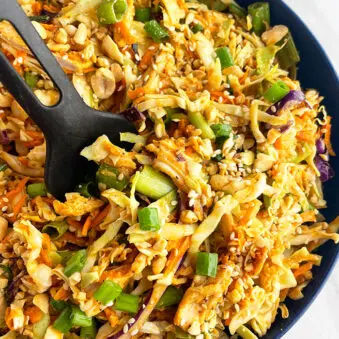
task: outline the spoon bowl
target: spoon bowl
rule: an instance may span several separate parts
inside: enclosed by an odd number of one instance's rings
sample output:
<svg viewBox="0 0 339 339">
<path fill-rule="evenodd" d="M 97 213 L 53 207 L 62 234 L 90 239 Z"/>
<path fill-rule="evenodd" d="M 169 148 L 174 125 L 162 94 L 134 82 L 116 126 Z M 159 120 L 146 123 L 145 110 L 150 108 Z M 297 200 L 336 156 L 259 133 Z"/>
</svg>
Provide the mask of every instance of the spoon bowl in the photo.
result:
<svg viewBox="0 0 339 339">
<path fill-rule="evenodd" d="M 94 141 L 100 135 L 106 134 L 114 144 L 119 144 L 126 147 L 128 145 L 120 143 L 119 132 L 136 132 L 135 126 L 121 114 L 94 110 L 85 104 L 54 57 L 49 50 L 17 2 L 12 0 L 0 0 L 0 19 L 7 20 L 12 24 L 45 70 L 60 92 L 60 100 L 55 106 L 49 107 L 43 105 L 33 93 L 22 77 L 18 74 L 4 54 L 0 51 L 0 80 L 18 102 L 44 133 L 46 140 L 47 154 L 45 168 L 45 180 L 48 191 L 57 198 L 62 199 L 67 191 L 71 191 L 74 187 L 76 179 L 83 172 L 84 164 L 79 155 L 82 148 Z"/>
</svg>

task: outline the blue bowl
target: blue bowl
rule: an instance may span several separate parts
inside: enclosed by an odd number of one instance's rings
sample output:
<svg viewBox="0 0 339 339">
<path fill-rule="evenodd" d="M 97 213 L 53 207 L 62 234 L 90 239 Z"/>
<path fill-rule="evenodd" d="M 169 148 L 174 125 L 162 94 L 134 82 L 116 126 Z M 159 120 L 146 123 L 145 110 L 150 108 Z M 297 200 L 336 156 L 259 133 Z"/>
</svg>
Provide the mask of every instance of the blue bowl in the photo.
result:
<svg viewBox="0 0 339 339">
<path fill-rule="evenodd" d="M 319 43 L 313 35 L 297 15 L 285 4 L 280 0 L 269 0 L 271 11 L 271 21 L 272 25 L 281 24 L 286 25 L 292 33 L 297 47 L 300 53 L 301 60 L 298 70 L 298 79 L 304 89 L 311 88 L 317 89 L 325 98 L 323 102 L 325 105 L 329 114 L 333 117 L 333 130 L 335 132 L 339 123 L 336 116 L 339 106 L 339 83 L 338 76 L 331 64 L 329 59 Z M 311 304 L 320 291 L 334 266 L 339 252 L 339 246 L 336 246 L 333 241 L 329 241 L 316 252 L 324 257 L 320 267 L 314 268 L 314 278 L 310 284 L 304 289 L 304 298 L 298 301 L 288 300 L 286 303 L 290 314 L 288 319 L 282 319 L 279 315 L 264 338 L 279 338 L 291 328 Z M 337 174 L 336 177 L 324 185 L 324 194 L 328 204 L 328 208 L 322 211 L 328 221 L 332 221 L 339 213 L 339 195 L 337 190 L 339 187 L 339 158 L 335 157 L 331 159 L 331 164 Z M 332 132 L 332 143 L 335 150 L 339 151 L 339 133 Z M 238 3 L 245 7 L 254 2 L 253 0 L 239 0 Z"/>
</svg>

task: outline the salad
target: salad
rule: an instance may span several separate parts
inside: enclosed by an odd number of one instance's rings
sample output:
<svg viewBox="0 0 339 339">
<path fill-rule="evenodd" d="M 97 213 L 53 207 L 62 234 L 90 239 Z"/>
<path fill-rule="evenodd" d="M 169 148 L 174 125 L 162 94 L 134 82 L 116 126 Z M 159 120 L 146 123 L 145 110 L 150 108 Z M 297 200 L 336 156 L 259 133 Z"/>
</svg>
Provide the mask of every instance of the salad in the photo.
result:
<svg viewBox="0 0 339 339">
<path fill-rule="evenodd" d="M 244 9 L 234 1 L 133 0 L 18 0 L 21 6 L 44 41 L 60 63 L 86 104 L 96 109 L 123 115 L 135 124 L 139 134 L 121 133 L 120 140 L 132 147 L 128 150 L 111 143 L 109 136 L 103 135 L 80 152 L 88 161 L 89 171 L 61 201 L 49 194 L 43 180 L 46 146 L 44 135 L 4 87 L 0 87 L 0 328 L 1 338 L 57 339 L 62 338 L 109 339 L 148 338 L 237 338 L 254 339 L 265 335 L 277 316 L 289 317 L 286 299 L 301 299 L 305 288 L 312 279 L 312 268 L 321 264 L 321 257 L 314 251 L 328 240 L 339 243 L 339 219 L 326 221 L 320 210 L 326 207 L 321 184 L 335 176 L 328 157 L 335 155 L 330 143 L 331 119 L 322 103 L 322 96 L 314 89 L 303 90 L 297 79 L 297 66 L 300 58 L 288 26 L 271 26 L 269 2 L 257 2 Z M 55 105 L 60 97 L 57 89 L 10 23 L 3 20 L 0 24 L 0 48 L 44 105 Z"/>
</svg>

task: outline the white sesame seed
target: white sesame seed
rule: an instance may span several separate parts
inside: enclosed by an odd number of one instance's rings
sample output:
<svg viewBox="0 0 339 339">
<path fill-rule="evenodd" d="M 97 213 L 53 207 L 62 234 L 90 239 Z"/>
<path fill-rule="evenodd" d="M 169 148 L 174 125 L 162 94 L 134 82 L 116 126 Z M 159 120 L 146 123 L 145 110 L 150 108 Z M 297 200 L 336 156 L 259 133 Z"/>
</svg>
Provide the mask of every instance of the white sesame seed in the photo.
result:
<svg viewBox="0 0 339 339">
<path fill-rule="evenodd" d="M 132 331 L 131 334 L 133 336 L 134 336 L 138 333 L 138 329 L 136 329 Z"/>
<path fill-rule="evenodd" d="M 189 207 L 193 207 L 194 205 L 195 200 L 192 198 L 189 200 Z"/>
<path fill-rule="evenodd" d="M 136 318 L 131 318 L 130 320 L 129 318 L 128 324 L 134 324 L 136 320 L 134 319 Z"/>
<path fill-rule="evenodd" d="M 14 215 L 14 213 L 10 213 L 9 212 L 8 217 L 13 217 Z"/>
<path fill-rule="evenodd" d="M 135 59 L 138 61 L 142 60 L 141 59 L 139 55 L 140 54 L 135 54 Z"/>
<path fill-rule="evenodd" d="M 6 197 L 4 197 L 3 200 L 5 202 L 9 202 L 9 199 Z"/>
<path fill-rule="evenodd" d="M 119 92 L 123 90 L 122 89 L 125 87 L 122 85 L 120 85 L 117 91 Z"/>
<path fill-rule="evenodd" d="M 145 309 L 146 307 L 146 305 L 144 303 L 142 306 L 142 309 Z"/>
<path fill-rule="evenodd" d="M 223 98 L 221 96 L 218 98 L 218 102 L 221 103 L 223 102 Z"/>
<path fill-rule="evenodd" d="M 235 304 L 234 307 L 237 313 L 238 312 L 240 311 L 240 308 L 238 304 Z"/>
<path fill-rule="evenodd" d="M 126 333 L 127 333 L 129 328 L 128 325 L 129 324 L 125 324 L 123 328 L 123 332 Z"/>
<path fill-rule="evenodd" d="M 235 236 L 235 234 L 233 231 L 230 235 L 230 240 L 234 240 Z"/>
<path fill-rule="evenodd" d="M 178 203 L 178 201 L 174 200 L 172 202 L 171 200 L 171 205 L 174 206 L 176 206 Z"/>
<path fill-rule="evenodd" d="M 22 57 L 18 57 L 17 60 L 18 63 L 22 64 L 23 62 L 23 58 Z"/>
<path fill-rule="evenodd" d="M 5 212 L 7 210 L 8 206 L 4 206 L 3 208 L 2 206 L 2 212 Z"/>
<path fill-rule="evenodd" d="M 120 180 L 120 181 L 124 179 L 124 174 L 122 173 L 121 172 L 118 176 L 118 180 Z"/>
<path fill-rule="evenodd" d="M 274 114 L 277 110 L 275 106 L 272 106 L 271 109 L 271 110 Z"/>
<path fill-rule="evenodd" d="M 154 50 L 155 48 L 155 46 L 151 46 L 147 49 L 150 50 Z"/>
<path fill-rule="evenodd" d="M 145 82 L 147 82 L 149 78 L 149 74 L 147 74 L 144 79 Z"/>
</svg>

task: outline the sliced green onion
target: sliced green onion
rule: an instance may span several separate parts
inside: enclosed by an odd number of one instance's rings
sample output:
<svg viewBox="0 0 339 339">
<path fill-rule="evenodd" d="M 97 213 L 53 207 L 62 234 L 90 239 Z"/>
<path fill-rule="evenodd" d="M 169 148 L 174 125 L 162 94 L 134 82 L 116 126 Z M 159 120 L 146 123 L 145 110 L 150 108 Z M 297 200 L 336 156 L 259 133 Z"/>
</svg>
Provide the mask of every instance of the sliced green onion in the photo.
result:
<svg viewBox="0 0 339 339">
<path fill-rule="evenodd" d="M 211 129 L 212 129 L 214 133 L 217 138 L 219 137 L 223 137 L 228 138 L 232 132 L 232 126 L 228 124 L 213 124 L 212 126 L 211 124 Z"/>
<path fill-rule="evenodd" d="M 83 196 L 88 198 L 91 197 L 96 196 L 98 195 L 98 191 L 97 186 L 94 181 L 89 181 L 85 183 L 81 183 L 76 186 L 75 191 L 80 193 Z"/>
<path fill-rule="evenodd" d="M 84 266 L 86 262 L 87 258 L 87 253 L 85 249 L 84 249 L 77 251 L 67 262 L 67 264 L 64 270 L 64 274 L 68 277 L 69 277 L 76 272 L 80 272 Z"/>
<path fill-rule="evenodd" d="M 194 25 L 193 25 L 191 29 L 194 34 L 199 33 L 197 32 L 202 32 L 204 31 L 204 27 L 199 23 L 198 23 Z"/>
<path fill-rule="evenodd" d="M 221 0 L 200 0 L 198 1 L 206 5 L 210 9 L 217 11 L 222 12 L 227 8 L 226 4 Z"/>
<path fill-rule="evenodd" d="M 270 87 L 264 94 L 264 98 L 272 103 L 277 103 L 275 102 L 279 101 L 285 97 L 290 91 L 290 89 L 283 81 L 279 80 Z"/>
<path fill-rule="evenodd" d="M 229 5 L 229 9 L 230 13 L 231 13 L 241 18 L 245 18 L 247 14 L 247 13 L 246 9 L 238 5 L 238 4 L 234 2 Z"/>
<path fill-rule="evenodd" d="M 50 301 L 50 303 L 52 307 L 55 311 L 61 312 L 62 311 L 67 307 L 70 305 L 65 301 L 61 300 L 56 300 L 52 298 Z"/>
<path fill-rule="evenodd" d="M 87 315 L 76 306 L 72 306 L 71 321 L 73 326 L 87 327 L 92 325 L 92 317 L 87 316 Z"/>
<path fill-rule="evenodd" d="M 180 113 L 173 113 L 171 119 L 173 121 L 180 120 L 185 119 L 183 120 L 188 120 L 188 116 L 186 114 Z"/>
<path fill-rule="evenodd" d="M 159 308 L 163 308 L 179 304 L 184 294 L 183 290 L 181 288 L 177 288 L 173 286 L 169 286 L 164 293 L 160 299 L 156 307 Z"/>
<path fill-rule="evenodd" d="M 232 132 L 232 126 L 228 124 L 212 124 L 211 127 L 216 137 L 216 143 L 219 147 L 223 147 L 222 146 L 227 139 L 228 139 Z"/>
<path fill-rule="evenodd" d="M 5 163 L 1 164 L 0 165 L 0 172 L 1 172 L 5 171 L 8 167 L 9 166 Z"/>
<path fill-rule="evenodd" d="M 240 325 L 236 331 L 243 339 L 258 339 L 258 337 L 250 330 L 245 326 L 244 325 Z"/>
<path fill-rule="evenodd" d="M 263 200 L 264 206 L 266 209 L 266 210 L 270 207 L 271 203 L 271 198 L 269 196 L 263 195 Z"/>
<path fill-rule="evenodd" d="M 193 336 L 188 333 L 183 331 L 180 327 L 176 327 L 175 332 L 175 338 L 180 339 L 193 339 L 196 337 L 194 336 Z"/>
<path fill-rule="evenodd" d="M 69 226 L 67 222 L 65 221 L 53 221 L 55 222 L 51 222 L 43 227 L 42 230 L 43 233 L 47 233 L 50 237 L 51 239 L 55 240 L 59 238 L 68 230 Z"/>
<path fill-rule="evenodd" d="M 94 319 L 92 319 L 92 322 L 90 326 L 82 327 L 81 326 L 80 333 L 80 337 L 83 339 L 95 339 L 97 334 L 97 330 L 96 325 Z"/>
<path fill-rule="evenodd" d="M 53 324 L 53 327 L 57 330 L 62 333 L 67 333 L 72 327 L 72 319 L 71 321 L 72 308 L 68 306 L 69 307 L 66 307 L 55 321 Z"/>
<path fill-rule="evenodd" d="M 27 187 L 27 194 L 31 197 L 29 198 L 34 198 L 38 196 L 47 196 L 47 189 L 45 183 L 32 183 L 34 184 L 29 184 Z"/>
<path fill-rule="evenodd" d="M 33 336 L 31 336 L 35 339 L 43 339 L 47 336 L 45 336 L 48 326 L 49 328 L 50 322 L 50 318 L 49 314 L 43 313 L 39 321 L 35 322 L 32 326 L 32 332 Z"/>
<path fill-rule="evenodd" d="M 151 8 L 136 8 L 135 13 L 135 20 L 140 22 L 144 22 L 144 23 L 150 20 L 151 18 Z"/>
<path fill-rule="evenodd" d="M 144 28 L 145 30 L 148 34 L 155 42 L 159 43 L 170 37 L 169 36 L 168 31 L 163 27 L 155 20 L 152 20 L 145 23 Z"/>
<path fill-rule="evenodd" d="M 150 166 L 144 166 L 144 167 L 140 174 L 138 181 L 136 185 L 136 191 L 149 197 L 155 200 L 160 198 L 168 193 L 174 189 L 175 189 L 175 186 L 169 177 L 154 169 Z"/>
<path fill-rule="evenodd" d="M 248 12 L 252 17 L 252 26 L 255 33 L 260 36 L 266 29 L 270 24 L 270 7 L 268 2 L 258 2 L 253 4 L 248 7 Z"/>
<path fill-rule="evenodd" d="M 234 62 L 232 56 L 228 47 L 221 47 L 216 50 L 216 54 L 220 61 L 221 67 L 223 69 L 230 67 L 234 65 Z"/>
<path fill-rule="evenodd" d="M 51 19 L 52 18 L 48 15 L 40 15 L 38 16 L 29 16 L 30 21 L 34 21 L 42 23 L 48 23 Z"/>
<path fill-rule="evenodd" d="M 194 125 L 197 128 L 201 130 L 202 133 L 201 134 L 202 138 L 215 139 L 215 136 L 213 131 L 206 121 L 204 117 L 201 113 L 195 112 L 189 112 L 188 115 L 189 120 L 193 126 Z"/>
<path fill-rule="evenodd" d="M 166 115 L 166 117 L 164 121 L 165 125 L 166 124 L 173 120 L 172 119 L 173 113 L 174 115 L 177 111 L 177 110 L 171 107 L 165 107 Z"/>
<path fill-rule="evenodd" d="M 139 296 L 135 295 L 121 293 L 118 298 L 117 298 L 115 303 L 114 306 L 115 309 L 121 311 L 136 314 L 139 308 Z"/>
<path fill-rule="evenodd" d="M 124 176 L 115 168 L 107 164 L 103 163 L 104 164 L 101 164 L 96 174 L 97 182 L 100 184 L 104 184 L 108 188 L 113 188 L 118 190 L 121 191 L 128 185 L 128 179 Z"/>
<path fill-rule="evenodd" d="M 279 63 L 282 69 L 289 70 L 294 66 L 300 61 L 300 57 L 293 38 L 290 32 L 282 39 L 282 40 L 277 43 L 278 46 L 284 46 L 282 49 L 278 51 L 277 56 Z"/>
<path fill-rule="evenodd" d="M 37 74 L 33 74 L 32 72 L 26 72 L 25 71 L 24 76 L 25 81 L 30 88 L 35 88 L 39 78 Z"/>
<path fill-rule="evenodd" d="M 159 219 L 158 210 L 157 208 L 153 208 L 145 207 L 147 208 L 139 209 L 138 212 L 138 218 L 140 226 L 140 229 L 146 231 L 156 231 L 160 230 L 160 223 Z"/>
<path fill-rule="evenodd" d="M 145 145 L 147 140 L 147 136 L 138 135 L 133 133 L 127 132 L 122 132 L 124 133 L 120 133 L 120 141 L 125 142 L 138 144 L 137 143 L 144 145 Z"/>
<path fill-rule="evenodd" d="M 68 261 L 72 256 L 74 252 L 72 251 L 66 250 L 62 250 L 64 251 L 58 251 L 57 253 L 61 258 L 61 264 L 64 266 L 66 266 Z"/>
<path fill-rule="evenodd" d="M 11 268 L 5 265 L 0 265 L 0 268 L 2 272 L 1 271 L 0 275 L 5 277 L 9 282 L 12 281 L 13 277 L 13 274 Z"/>
<path fill-rule="evenodd" d="M 126 0 L 104 0 L 99 6 L 97 10 L 97 15 L 98 19 L 101 24 L 113 24 L 122 20 L 123 16 L 124 16 L 128 9 L 128 6 Z"/>
<path fill-rule="evenodd" d="M 212 157 L 212 160 L 219 162 L 223 160 L 224 157 L 223 154 L 217 154 L 216 156 Z"/>
<path fill-rule="evenodd" d="M 100 302 L 104 305 L 110 304 L 111 303 L 121 294 L 122 290 L 122 288 L 116 283 L 110 280 L 107 280 L 103 282 L 103 283 L 95 292 L 93 296 L 95 300 L 96 300 Z"/>
<path fill-rule="evenodd" d="M 215 277 L 217 272 L 218 258 L 218 254 L 216 253 L 200 252 L 199 251 L 197 255 L 196 270 L 196 274 L 199 275 L 206 276 Z"/>
</svg>

